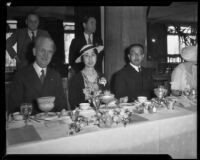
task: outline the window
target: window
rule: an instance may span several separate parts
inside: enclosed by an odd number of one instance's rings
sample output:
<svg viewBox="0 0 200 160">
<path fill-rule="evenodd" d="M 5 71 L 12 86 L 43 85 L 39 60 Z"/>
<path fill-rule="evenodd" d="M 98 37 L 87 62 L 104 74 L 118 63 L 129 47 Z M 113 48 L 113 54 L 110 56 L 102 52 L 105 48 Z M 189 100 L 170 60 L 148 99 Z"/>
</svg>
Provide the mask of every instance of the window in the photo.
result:
<svg viewBox="0 0 200 160">
<path fill-rule="evenodd" d="M 187 46 L 195 45 L 196 43 L 196 36 L 197 32 L 195 27 L 189 26 L 181 26 L 169 25 L 167 29 L 167 62 L 170 63 L 178 63 L 183 62 L 183 60 L 180 55 L 182 49 Z"/>
<path fill-rule="evenodd" d="M 11 58 L 10 55 L 9 56 L 7 49 L 6 51 L 5 62 L 5 66 L 6 72 L 12 72 L 15 68 L 16 70 L 16 60 Z M 7 20 L 7 28 L 6 39 L 8 39 L 13 33 L 17 28 L 17 21 L 15 20 Z M 13 47 L 16 52 L 17 52 L 17 43 L 15 43 Z"/>
<path fill-rule="evenodd" d="M 69 62 L 69 48 L 71 44 L 72 39 L 75 37 L 75 32 L 74 34 L 75 30 L 75 23 L 73 22 L 63 22 L 64 30 L 64 37 L 65 53 L 65 63 L 68 64 Z"/>
</svg>

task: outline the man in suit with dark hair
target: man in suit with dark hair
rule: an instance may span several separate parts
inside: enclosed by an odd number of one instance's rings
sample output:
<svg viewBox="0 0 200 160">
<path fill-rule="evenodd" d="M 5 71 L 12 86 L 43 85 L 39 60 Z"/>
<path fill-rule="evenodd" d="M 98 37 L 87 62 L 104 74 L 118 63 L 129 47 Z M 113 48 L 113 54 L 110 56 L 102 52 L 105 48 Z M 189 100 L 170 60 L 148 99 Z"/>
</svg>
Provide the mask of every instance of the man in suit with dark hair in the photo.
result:
<svg viewBox="0 0 200 160">
<path fill-rule="evenodd" d="M 37 105 L 37 98 L 42 97 L 51 96 L 55 96 L 55 106 L 52 111 L 55 112 L 60 111 L 65 108 L 67 110 L 67 102 L 65 96 L 61 78 L 58 72 L 48 67 L 47 67 L 51 60 L 54 53 L 56 49 L 54 42 L 49 36 L 43 37 L 45 36 L 36 38 L 35 45 L 33 49 L 33 54 L 35 57 L 35 62 L 17 72 L 11 85 L 9 97 L 8 108 L 8 113 L 16 112 L 20 110 L 20 103 L 32 103 L 33 107 L 33 114 L 41 112 Z"/>
<path fill-rule="evenodd" d="M 84 30 L 83 34 L 79 37 L 74 38 L 71 43 L 69 51 L 69 64 L 76 73 L 82 69 L 83 69 L 84 65 L 81 63 L 75 63 L 76 58 L 80 56 L 80 54 L 79 52 L 82 47 L 87 44 L 92 44 L 95 46 L 103 45 L 102 39 L 95 34 L 96 28 L 96 20 L 94 17 L 90 16 L 85 16 L 83 19 L 82 23 Z M 97 59 L 97 63 L 95 67 L 96 70 L 97 68 L 97 71 L 101 72 L 102 68 L 102 63 L 103 55 L 102 53 L 98 55 Z"/>
<path fill-rule="evenodd" d="M 145 55 L 144 54 L 144 49 L 143 45 L 139 44 L 133 44 L 128 47 L 127 54 L 129 61 L 129 63 L 117 73 L 115 79 L 114 90 L 116 97 L 117 98 L 121 98 L 128 97 L 128 101 L 134 101 L 139 96 L 145 96 L 149 98 L 149 99 L 152 98 L 153 92 L 153 86 L 152 71 L 148 69 L 141 66 L 141 62 L 143 61 Z"/>
<path fill-rule="evenodd" d="M 18 70 L 28 65 L 28 64 L 33 62 L 34 58 L 34 57 L 32 54 L 32 50 L 34 39 L 40 36 L 49 36 L 49 33 L 46 31 L 39 29 L 38 30 L 39 22 L 39 16 L 35 13 L 32 12 L 27 15 L 25 23 L 26 23 L 27 27 L 28 28 L 17 29 L 16 32 L 11 35 L 6 41 L 6 48 L 11 58 L 15 58 L 16 59 L 17 67 Z M 17 53 L 14 49 L 13 46 L 16 42 L 17 44 Z"/>
</svg>

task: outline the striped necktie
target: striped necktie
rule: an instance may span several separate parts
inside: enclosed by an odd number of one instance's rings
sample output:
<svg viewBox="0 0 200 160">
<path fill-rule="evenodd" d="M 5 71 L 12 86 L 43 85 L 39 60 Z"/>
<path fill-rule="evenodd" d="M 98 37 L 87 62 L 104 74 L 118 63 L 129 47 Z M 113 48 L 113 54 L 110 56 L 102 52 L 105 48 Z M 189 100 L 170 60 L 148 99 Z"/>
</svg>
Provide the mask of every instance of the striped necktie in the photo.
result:
<svg viewBox="0 0 200 160">
<path fill-rule="evenodd" d="M 33 31 L 31 32 L 32 36 L 32 38 L 31 36 L 33 42 L 35 39 L 35 35 Z"/>
<path fill-rule="evenodd" d="M 92 44 L 91 37 L 91 35 L 89 35 L 88 38 L 88 44 Z"/>
<path fill-rule="evenodd" d="M 141 67 L 138 67 L 138 71 L 141 72 Z"/>
<path fill-rule="evenodd" d="M 42 84 L 44 82 L 45 76 L 44 70 L 42 68 L 40 78 Z"/>
</svg>

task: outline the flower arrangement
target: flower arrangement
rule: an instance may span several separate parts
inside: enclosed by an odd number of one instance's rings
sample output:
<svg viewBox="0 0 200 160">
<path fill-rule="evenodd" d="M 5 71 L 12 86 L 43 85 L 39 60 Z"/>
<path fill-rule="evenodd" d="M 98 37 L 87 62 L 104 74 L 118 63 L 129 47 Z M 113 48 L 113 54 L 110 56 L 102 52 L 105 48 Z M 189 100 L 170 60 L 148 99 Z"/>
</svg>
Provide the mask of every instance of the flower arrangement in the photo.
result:
<svg viewBox="0 0 200 160">
<path fill-rule="evenodd" d="M 102 76 L 99 80 L 99 84 L 104 86 L 104 88 L 107 82 L 107 80 L 103 77 Z"/>
<path fill-rule="evenodd" d="M 96 125 L 101 128 L 109 128 L 116 124 L 116 125 L 123 124 L 124 126 L 124 127 L 132 120 L 133 116 L 133 112 L 127 109 L 119 108 L 115 108 L 117 109 L 101 110 L 96 111 L 96 115 L 90 118 L 84 117 L 79 115 L 79 113 L 78 109 L 72 111 L 71 116 L 73 123 L 70 124 L 68 135 L 72 135 L 80 131 L 81 131 L 81 129 L 90 124 Z"/>
</svg>

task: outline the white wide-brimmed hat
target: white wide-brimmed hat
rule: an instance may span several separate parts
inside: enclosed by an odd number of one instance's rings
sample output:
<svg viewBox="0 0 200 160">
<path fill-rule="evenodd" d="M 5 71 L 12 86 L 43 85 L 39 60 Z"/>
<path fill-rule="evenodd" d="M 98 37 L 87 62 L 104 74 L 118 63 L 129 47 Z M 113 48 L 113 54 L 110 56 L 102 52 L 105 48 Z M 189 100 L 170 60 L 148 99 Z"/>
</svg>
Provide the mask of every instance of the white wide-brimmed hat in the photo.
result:
<svg viewBox="0 0 200 160">
<path fill-rule="evenodd" d="M 103 50 L 104 46 L 95 46 L 91 44 L 87 44 L 89 45 L 85 45 L 81 48 L 80 52 L 80 56 L 75 60 L 76 63 L 80 63 L 81 61 L 81 57 L 85 54 L 89 52 L 92 52 L 94 48 L 95 49 L 96 49 L 99 54 L 102 50 Z"/>
<path fill-rule="evenodd" d="M 197 61 L 197 46 L 188 46 L 190 47 L 186 47 L 182 49 L 181 56 L 184 60 L 191 62 L 192 61 Z"/>
</svg>

